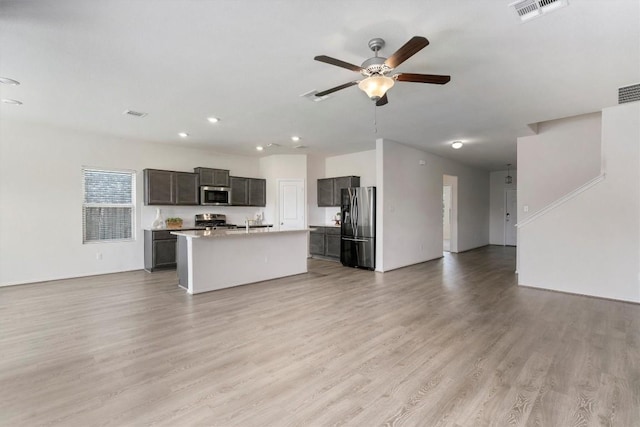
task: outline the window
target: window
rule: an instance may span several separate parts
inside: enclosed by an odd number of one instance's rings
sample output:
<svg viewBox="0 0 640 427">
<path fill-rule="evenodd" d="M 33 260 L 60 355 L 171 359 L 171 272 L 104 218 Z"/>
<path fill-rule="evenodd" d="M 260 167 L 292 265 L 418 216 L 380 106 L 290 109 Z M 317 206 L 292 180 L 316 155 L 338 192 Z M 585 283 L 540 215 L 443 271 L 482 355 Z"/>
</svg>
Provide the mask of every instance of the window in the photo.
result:
<svg viewBox="0 0 640 427">
<path fill-rule="evenodd" d="M 129 241 L 134 240 L 135 209 L 135 171 L 118 171 L 83 168 L 83 243 L 122 241 Z"/>
</svg>

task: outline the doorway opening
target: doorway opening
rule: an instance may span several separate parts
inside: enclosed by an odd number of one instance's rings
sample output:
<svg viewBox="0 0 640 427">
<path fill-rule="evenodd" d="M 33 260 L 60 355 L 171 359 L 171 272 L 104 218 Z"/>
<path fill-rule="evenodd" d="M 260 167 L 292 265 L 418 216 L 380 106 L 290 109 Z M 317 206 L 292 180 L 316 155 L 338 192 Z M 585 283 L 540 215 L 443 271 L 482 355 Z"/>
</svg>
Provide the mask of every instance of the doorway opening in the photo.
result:
<svg viewBox="0 0 640 427">
<path fill-rule="evenodd" d="M 505 190 L 505 202 L 504 233 L 504 246 L 517 246 L 517 230 L 516 226 L 517 220 L 517 190 L 513 189 Z"/>
<path fill-rule="evenodd" d="M 457 206 L 458 176 L 443 175 L 443 232 L 443 252 L 458 252 L 458 241 L 457 243 L 458 230 L 457 217 L 458 219 Z"/>
<path fill-rule="evenodd" d="M 444 185 L 443 188 L 443 251 L 450 252 L 451 228 L 451 185 Z"/>
</svg>

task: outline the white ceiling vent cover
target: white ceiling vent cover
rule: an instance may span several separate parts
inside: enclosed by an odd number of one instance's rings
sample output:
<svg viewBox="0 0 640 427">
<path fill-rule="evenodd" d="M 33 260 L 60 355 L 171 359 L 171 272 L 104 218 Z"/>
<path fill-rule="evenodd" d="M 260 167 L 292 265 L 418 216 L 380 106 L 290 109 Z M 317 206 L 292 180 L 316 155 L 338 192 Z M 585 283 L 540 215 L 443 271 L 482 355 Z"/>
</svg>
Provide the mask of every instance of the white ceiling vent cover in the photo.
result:
<svg viewBox="0 0 640 427">
<path fill-rule="evenodd" d="M 629 86 L 618 88 L 618 100 L 619 104 L 631 102 L 640 101 L 640 83 Z"/>
<path fill-rule="evenodd" d="M 509 4 L 509 7 L 513 7 L 520 18 L 523 22 L 540 16 L 546 13 L 559 9 L 568 5 L 568 0 L 520 0 Z"/>
<path fill-rule="evenodd" d="M 329 98 L 329 95 L 325 95 L 321 97 L 314 96 L 319 92 L 316 90 L 312 90 L 310 91 L 300 95 L 300 97 L 302 97 L 314 102 L 320 102 L 325 100 Z"/>
<path fill-rule="evenodd" d="M 148 115 L 148 113 L 141 112 L 130 110 L 126 110 L 122 113 L 125 115 L 127 115 L 140 118 L 144 117 Z"/>
</svg>

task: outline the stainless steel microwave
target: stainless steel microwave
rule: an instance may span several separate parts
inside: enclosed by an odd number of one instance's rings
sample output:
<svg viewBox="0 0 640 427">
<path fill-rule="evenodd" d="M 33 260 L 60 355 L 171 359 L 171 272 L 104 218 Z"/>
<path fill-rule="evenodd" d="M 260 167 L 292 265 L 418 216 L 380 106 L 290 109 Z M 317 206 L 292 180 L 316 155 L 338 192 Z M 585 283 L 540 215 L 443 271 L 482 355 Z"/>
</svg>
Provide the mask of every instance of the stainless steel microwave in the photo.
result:
<svg viewBox="0 0 640 427">
<path fill-rule="evenodd" d="M 222 187 L 200 186 L 200 205 L 231 205 L 231 187 Z"/>
</svg>

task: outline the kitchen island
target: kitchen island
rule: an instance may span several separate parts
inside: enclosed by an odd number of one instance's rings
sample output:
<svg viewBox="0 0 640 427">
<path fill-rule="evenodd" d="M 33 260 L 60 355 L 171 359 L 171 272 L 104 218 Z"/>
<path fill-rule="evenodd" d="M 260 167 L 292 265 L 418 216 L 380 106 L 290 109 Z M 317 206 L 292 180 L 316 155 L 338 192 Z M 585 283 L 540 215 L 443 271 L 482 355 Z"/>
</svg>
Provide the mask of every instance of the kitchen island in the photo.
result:
<svg viewBox="0 0 640 427">
<path fill-rule="evenodd" d="M 178 236 L 177 253 L 177 264 L 179 283 L 189 294 L 194 294 L 288 276 L 307 272 L 307 246 L 309 229 L 285 230 L 274 230 L 267 228 L 257 228 L 259 229 L 207 230 L 178 231 L 171 233 Z"/>
</svg>

